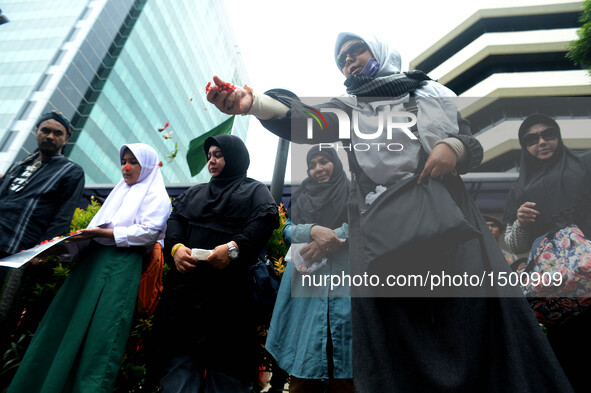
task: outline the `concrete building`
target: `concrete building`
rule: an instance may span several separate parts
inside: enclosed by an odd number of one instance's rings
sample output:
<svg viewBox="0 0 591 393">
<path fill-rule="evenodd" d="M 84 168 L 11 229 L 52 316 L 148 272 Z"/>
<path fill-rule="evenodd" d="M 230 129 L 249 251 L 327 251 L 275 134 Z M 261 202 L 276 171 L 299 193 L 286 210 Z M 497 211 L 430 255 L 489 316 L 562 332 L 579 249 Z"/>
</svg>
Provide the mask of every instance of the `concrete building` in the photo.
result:
<svg viewBox="0 0 591 393">
<path fill-rule="evenodd" d="M 162 172 L 167 183 L 205 181 L 209 176 L 203 172 L 191 179 L 185 157 L 190 140 L 206 132 L 228 117 L 218 111 L 208 110 L 203 89 L 215 71 L 230 76 L 235 83 L 245 84 L 249 81 L 222 2 L 211 0 L 192 1 L 188 0 L 63 0 L 56 2 L 33 0 L 6 0 L 1 3 L 3 12 L 11 21 L 0 26 L 0 162 L 0 174 L 4 173 L 11 164 L 36 148 L 33 130 L 36 119 L 43 113 L 55 109 L 72 119 L 73 134 L 65 150 L 66 155 L 84 167 L 87 185 L 116 183 L 121 177 L 117 151 L 122 143 L 145 142 L 158 151 L 163 163 Z M 248 116 L 236 119 L 234 133 L 245 140 L 248 126 Z M 169 126 L 164 132 L 157 132 L 168 122 Z M 172 130 L 170 139 L 162 138 Z"/>
<path fill-rule="evenodd" d="M 485 150 L 484 160 L 478 171 L 487 172 L 516 172 L 519 163 L 520 149 L 517 137 L 518 126 L 527 115 L 538 112 L 554 117 L 560 125 L 565 144 L 572 149 L 591 149 L 591 78 L 585 69 L 576 66 L 565 57 L 568 44 L 577 38 L 576 31 L 580 25 L 578 19 L 582 10 L 582 2 L 480 10 L 410 62 L 410 68 L 422 70 L 458 94 L 462 115 L 470 121 L 473 132 L 481 142 Z"/>
</svg>

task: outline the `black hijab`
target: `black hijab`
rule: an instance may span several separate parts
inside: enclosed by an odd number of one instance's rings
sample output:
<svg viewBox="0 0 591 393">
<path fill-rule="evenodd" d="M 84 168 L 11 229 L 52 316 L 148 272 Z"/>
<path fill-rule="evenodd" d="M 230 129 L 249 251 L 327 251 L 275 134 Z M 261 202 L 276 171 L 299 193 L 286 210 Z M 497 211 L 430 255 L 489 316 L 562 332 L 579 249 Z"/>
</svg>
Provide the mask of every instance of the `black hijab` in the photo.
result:
<svg viewBox="0 0 591 393">
<path fill-rule="evenodd" d="M 560 128 L 554 119 L 541 114 L 532 114 L 526 118 L 519 128 L 519 140 L 522 150 L 519 177 L 509 194 L 504 213 L 504 222 L 509 223 L 515 222 L 517 210 L 524 202 L 529 201 L 537 203 L 534 208 L 541 213 L 531 225 L 532 234 L 537 237 L 558 227 L 573 223 L 579 225 L 583 231 L 588 233 L 591 229 L 589 212 L 585 206 L 585 199 L 589 203 L 588 199 L 591 188 L 591 154 L 579 155 L 564 146 L 560 133 Z M 530 154 L 526 148 L 523 138 L 534 124 L 542 124 L 556 128 L 559 134 L 557 147 L 552 157 L 546 160 L 540 160 Z"/>
<path fill-rule="evenodd" d="M 268 214 L 276 214 L 277 210 L 274 202 L 265 185 L 255 180 L 246 177 L 246 173 L 250 163 L 249 153 L 243 141 L 234 135 L 221 135 L 207 138 L 203 145 L 206 156 L 211 146 L 218 146 L 223 153 L 225 164 L 223 169 L 217 177 L 212 177 L 208 183 L 197 185 L 186 191 L 173 202 L 173 208 L 177 213 L 186 218 L 194 225 L 232 234 L 239 232 L 249 221 Z"/>
<path fill-rule="evenodd" d="M 335 229 L 347 221 L 347 203 L 350 183 L 346 176 L 342 163 L 334 149 L 321 148 L 318 146 L 313 146 L 307 153 L 306 162 L 309 164 L 313 156 L 318 155 L 322 155 L 332 162 L 334 166 L 330 179 L 326 182 L 319 183 L 310 176 L 310 170 L 307 171 L 308 176 L 293 195 L 291 202 L 291 209 L 290 214 L 292 221 L 296 224 L 314 223 L 331 229 Z"/>
</svg>

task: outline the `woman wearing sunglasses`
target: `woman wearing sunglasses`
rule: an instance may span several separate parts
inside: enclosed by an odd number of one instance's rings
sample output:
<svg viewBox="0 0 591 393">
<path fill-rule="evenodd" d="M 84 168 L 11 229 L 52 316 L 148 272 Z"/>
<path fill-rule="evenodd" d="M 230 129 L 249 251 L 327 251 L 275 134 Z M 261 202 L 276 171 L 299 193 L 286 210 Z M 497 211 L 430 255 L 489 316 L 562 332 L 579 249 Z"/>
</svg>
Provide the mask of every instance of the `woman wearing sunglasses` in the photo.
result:
<svg viewBox="0 0 591 393">
<path fill-rule="evenodd" d="M 519 254 L 529 252 L 534 240 L 553 228 L 555 218 L 563 212 L 572 207 L 591 186 L 590 170 L 591 166 L 591 155 L 579 156 L 564 146 L 561 138 L 560 127 L 554 119 L 541 114 L 532 114 L 526 118 L 519 128 L 518 137 L 522 150 L 519 177 L 511 191 L 505 208 L 504 219 L 508 225 L 505 235 L 505 240 L 512 251 Z M 583 233 L 591 233 L 584 231 L 586 223 L 581 222 Z"/>
<path fill-rule="evenodd" d="M 582 201 L 591 188 L 591 154 L 578 155 L 564 146 L 560 132 L 560 127 L 554 119 L 541 114 L 532 114 L 525 119 L 519 128 L 518 135 L 522 150 L 519 177 L 509 195 L 505 209 L 504 220 L 507 224 L 505 241 L 514 253 L 529 253 L 535 239 L 559 226 L 576 223 L 588 239 L 591 235 L 591 214 Z M 591 312 L 587 311 L 572 320 L 560 325 L 547 325 L 547 336 L 565 372 L 576 391 L 588 391 L 589 385 L 586 368 L 580 357 L 581 354 L 591 352 L 591 345 L 587 344 L 589 340 L 571 341 L 577 337 L 584 337 L 591 329 Z"/>
<path fill-rule="evenodd" d="M 362 147 L 347 150 L 352 178 L 348 208 L 350 269 L 353 276 L 387 272 L 415 272 L 430 266 L 450 272 L 508 272 L 508 266 L 496 242 L 456 171 L 463 174 L 482 160 L 482 146 L 472 135 L 466 121 L 459 117 L 454 93 L 419 71 L 401 72 L 401 55 L 384 41 L 369 35 L 340 33 L 335 44 L 334 57 L 337 68 L 343 74 L 348 97 L 339 97 L 315 106 L 303 105 L 293 93 L 277 89 L 261 94 L 239 90 L 230 94 L 216 87 L 209 91 L 207 98 L 223 113 L 255 115 L 267 129 L 280 136 L 298 143 L 326 143 L 341 140 L 344 145 Z M 570 386 L 525 299 L 507 296 L 498 287 L 485 294 L 479 290 L 439 296 L 421 293 L 419 286 L 399 286 L 399 292 L 382 292 L 378 282 L 375 287 L 352 285 L 353 379 L 357 393 L 422 392 L 571 392 Z M 402 128 L 369 136 L 372 124 L 380 110 L 389 114 L 402 113 L 404 118 L 414 116 L 416 124 L 405 123 L 415 137 L 403 132 Z M 404 188 L 415 190 L 442 182 L 443 186 L 429 202 L 419 198 L 399 199 L 393 194 Z M 459 226 L 466 224 L 478 233 L 467 240 L 463 235 L 473 235 L 475 231 L 455 232 L 442 230 L 428 237 L 434 227 L 444 228 L 450 220 L 443 220 L 453 209 L 461 219 Z M 336 111 L 345 112 L 348 118 L 362 123 L 364 134 L 353 120 L 341 137 Z M 309 120 L 314 110 L 324 116 L 326 128 Z M 405 148 L 394 153 L 386 148 L 397 143 Z M 300 345 L 293 356 L 307 355 L 306 348 Z M 370 152 L 362 146 L 383 146 Z M 411 238 L 407 243 L 400 242 L 407 232 Z M 216 85 L 224 82 L 215 78 Z M 419 216 L 427 212 L 424 220 Z"/>
</svg>

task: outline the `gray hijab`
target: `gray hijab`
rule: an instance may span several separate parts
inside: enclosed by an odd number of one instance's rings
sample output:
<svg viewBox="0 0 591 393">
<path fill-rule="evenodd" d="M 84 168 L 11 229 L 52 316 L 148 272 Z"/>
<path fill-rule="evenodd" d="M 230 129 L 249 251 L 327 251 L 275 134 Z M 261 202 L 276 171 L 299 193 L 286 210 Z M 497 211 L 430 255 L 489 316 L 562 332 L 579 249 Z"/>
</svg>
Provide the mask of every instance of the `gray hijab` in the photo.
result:
<svg viewBox="0 0 591 393">
<path fill-rule="evenodd" d="M 388 46 L 385 42 L 381 41 L 373 34 L 365 34 L 361 35 L 348 32 L 341 32 L 337 37 L 334 52 L 334 57 L 338 67 L 337 57 L 343 44 L 348 41 L 354 39 L 359 39 L 364 41 L 368 46 L 373 56 L 380 64 L 380 68 L 376 76 L 386 76 L 402 72 L 401 71 L 401 57 L 398 51 Z M 341 71 L 340 66 L 338 71 Z"/>
<path fill-rule="evenodd" d="M 403 179 L 413 176 L 418 167 L 421 144 L 428 155 L 436 143 L 452 134 L 458 133 L 456 96 L 452 91 L 432 80 L 425 80 L 416 88 L 412 89 L 417 108 L 417 127 L 420 140 L 411 139 L 404 133 L 397 133 L 389 140 L 384 132 L 377 138 L 371 140 L 371 142 L 389 144 L 395 143 L 404 149 L 394 154 L 384 149 L 370 152 L 355 151 L 355 156 L 359 165 L 373 182 L 380 185 L 391 185 Z M 370 88 L 376 85 L 387 85 L 406 78 L 408 73 L 401 73 L 401 57 L 399 52 L 372 34 L 343 32 L 337 36 L 334 52 L 335 63 L 342 44 L 353 39 L 361 39 L 367 44 L 380 66 L 378 73 L 366 84 Z M 339 99 L 347 106 L 360 113 L 359 122 L 360 129 L 375 130 L 375 125 L 370 122 L 382 108 L 386 107 L 393 112 L 405 112 L 405 105 L 409 100 L 409 93 L 402 95 L 372 95 L 376 97 L 381 97 L 387 99 L 368 103 L 361 102 L 350 97 Z M 353 131 L 350 138 L 352 143 L 364 142 Z M 348 80 L 357 75 L 352 75 Z"/>
</svg>

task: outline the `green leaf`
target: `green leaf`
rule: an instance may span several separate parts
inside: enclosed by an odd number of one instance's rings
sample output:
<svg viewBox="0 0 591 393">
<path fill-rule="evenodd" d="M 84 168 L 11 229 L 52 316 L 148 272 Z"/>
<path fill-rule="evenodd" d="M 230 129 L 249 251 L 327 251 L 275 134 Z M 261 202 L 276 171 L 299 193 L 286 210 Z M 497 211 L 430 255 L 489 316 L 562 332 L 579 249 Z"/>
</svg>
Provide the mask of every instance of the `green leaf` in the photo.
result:
<svg viewBox="0 0 591 393">
<path fill-rule="evenodd" d="M 591 0 L 585 0 L 582 5 L 583 11 L 578 21 L 583 25 L 577 30 L 578 39 L 570 43 L 567 48 L 568 52 L 566 56 L 576 64 L 580 66 L 588 68 L 589 75 L 591 75 Z"/>
</svg>

